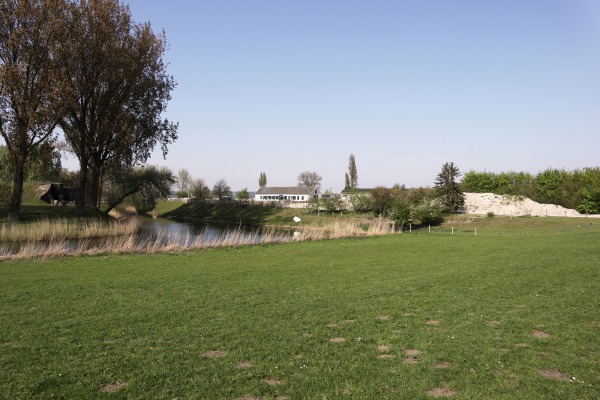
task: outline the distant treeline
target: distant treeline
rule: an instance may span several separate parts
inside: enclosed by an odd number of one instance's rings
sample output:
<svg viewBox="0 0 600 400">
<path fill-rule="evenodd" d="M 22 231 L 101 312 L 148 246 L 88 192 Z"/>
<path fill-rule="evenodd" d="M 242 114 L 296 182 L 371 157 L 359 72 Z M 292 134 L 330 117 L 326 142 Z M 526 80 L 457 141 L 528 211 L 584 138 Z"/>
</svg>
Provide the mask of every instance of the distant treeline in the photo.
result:
<svg viewBox="0 0 600 400">
<path fill-rule="evenodd" d="M 461 188 L 463 192 L 506 194 L 524 196 L 543 204 L 556 204 L 568 208 L 575 209 L 582 213 L 587 213 L 591 214 L 600 213 L 600 167 L 593 167 L 580 170 L 568 171 L 561 169 L 548 169 L 535 175 L 525 172 L 504 172 L 498 173 L 470 171 L 464 174 L 461 184 Z"/>
</svg>

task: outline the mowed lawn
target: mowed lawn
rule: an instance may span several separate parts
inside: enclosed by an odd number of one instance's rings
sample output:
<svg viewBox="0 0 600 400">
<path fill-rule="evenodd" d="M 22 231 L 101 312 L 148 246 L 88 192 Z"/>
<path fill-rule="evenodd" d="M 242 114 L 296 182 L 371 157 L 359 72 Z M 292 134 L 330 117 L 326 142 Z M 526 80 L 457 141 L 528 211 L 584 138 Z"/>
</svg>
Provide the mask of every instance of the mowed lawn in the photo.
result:
<svg viewBox="0 0 600 400">
<path fill-rule="evenodd" d="M 410 234 L 380 237 L 244 247 L 168 255 L 87 257 L 0 263 L 0 398 L 145 399 L 422 399 L 449 396 L 456 399 L 589 399 L 600 398 L 600 233 L 584 232 L 576 234 L 501 237 Z"/>
</svg>

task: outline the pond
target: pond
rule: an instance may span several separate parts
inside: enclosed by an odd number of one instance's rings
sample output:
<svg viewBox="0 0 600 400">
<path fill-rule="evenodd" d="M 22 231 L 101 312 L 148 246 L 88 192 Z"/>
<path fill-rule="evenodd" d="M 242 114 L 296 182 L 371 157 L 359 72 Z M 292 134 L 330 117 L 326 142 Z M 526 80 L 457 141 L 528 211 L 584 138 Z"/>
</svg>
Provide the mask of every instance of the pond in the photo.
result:
<svg viewBox="0 0 600 400">
<path fill-rule="evenodd" d="M 262 235 L 257 229 L 253 229 L 245 226 L 217 224 L 181 222 L 162 218 L 153 218 L 146 216 L 137 216 L 141 229 L 140 238 L 143 240 L 156 240 L 160 238 L 167 244 L 179 239 L 181 246 L 186 242 L 195 241 L 199 239 L 208 243 L 220 240 L 230 234 L 241 236 L 243 240 L 248 242 L 261 243 Z M 282 232 L 282 237 L 286 235 Z"/>
<path fill-rule="evenodd" d="M 153 252 L 169 249 L 195 248 L 231 246 L 286 241 L 290 239 L 291 234 L 286 231 L 265 233 L 256 228 L 252 229 L 238 225 L 211 225 L 204 223 L 179 222 L 160 218 L 155 219 L 148 216 L 137 216 L 139 231 L 133 235 L 118 236 L 79 240 L 75 239 L 63 240 L 58 243 L 40 242 L 0 242 L 0 256 L 10 256 L 20 254 L 28 254 L 34 256 L 56 253 L 62 254 L 66 253 L 115 252 L 144 251 Z"/>
</svg>

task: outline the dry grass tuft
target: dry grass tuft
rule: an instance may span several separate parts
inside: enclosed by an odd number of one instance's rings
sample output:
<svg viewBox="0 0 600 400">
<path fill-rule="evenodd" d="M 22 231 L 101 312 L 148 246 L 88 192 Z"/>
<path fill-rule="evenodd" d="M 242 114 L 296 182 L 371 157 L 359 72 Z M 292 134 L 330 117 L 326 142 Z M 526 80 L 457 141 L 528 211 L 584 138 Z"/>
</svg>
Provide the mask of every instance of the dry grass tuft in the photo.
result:
<svg viewBox="0 0 600 400">
<path fill-rule="evenodd" d="M 433 388 L 426 392 L 426 395 L 430 397 L 438 398 L 445 397 L 452 397 L 456 395 L 457 391 L 447 388 Z"/>
<path fill-rule="evenodd" d="M 340 220 L 330 222 L 322 226 L 305 226 L 294 235 L 294 239 L 299 241 L 333 239 L 349 237 L 358 237 L 367 236 L 386 235 L 394 233 L 391 225 L 387 221 L 379 220 L 375 220 L 367 225 L 363 223 L 352 220 Z"/>
<path fill-rule="evenodd" d="M 564 381 L 569 381 L 569 376 L 566 374 L 562 372 L 554 370 L 547 370 L 543 369 L 538 371 L 540 375 L 541 375 L 546 378 L 555 380 Z"/>
<path fill-rule="evenodd" d="M 122 389 L 127 386 L 128 386 L 128 383 L 124 382 L 117 382 L 113 383 L 107 384 L 98 389 L 102 392 L 112 393 L 116 392 Z"/>
<path fill-rule="evenodd" d="M 212 351 L 207 351 L 201 354 L 202 357 L 209 358 L 219 358 L 224 356 L 227 355 L 227 351 L 221 350 L 210 350 Z"/>
</svg>

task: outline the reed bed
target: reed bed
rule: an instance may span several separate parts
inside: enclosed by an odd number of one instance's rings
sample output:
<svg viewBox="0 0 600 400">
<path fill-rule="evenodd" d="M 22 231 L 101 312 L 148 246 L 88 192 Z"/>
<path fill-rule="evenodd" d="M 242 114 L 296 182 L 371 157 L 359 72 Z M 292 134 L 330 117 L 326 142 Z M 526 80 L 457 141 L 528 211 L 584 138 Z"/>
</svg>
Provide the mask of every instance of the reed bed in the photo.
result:
<svg viewBox="0 0 600 400">
<path fill-rule="evenodd" d="M 367 225 L 347 220 L 332 222 L 324 226 L 303 226 L 291 236 L 275 229 L 249 232 L 241 228 L 225 231 L 217 235 L 209 235 L 206 230 L 197 235 L 170 233 L 163 231 L 154 236 L 141 236 L 137 234 L 137 226 L 133 224 L 114 223 L 105 228 L 105 232 L 111 232 L 115 229 L 128 232 L 126 234 L 98 236 L 93 226 L 84 226 L 84 231 L 79 233 L 77 245 L 71 245 L 66 241 L 72 237 L 66 229 L 45 236 L 39 235 L 34 237 L 47 237 L 47 240 L 35 240 L 23 241 L 21 245 L 7 245 L 0 248 L 0 260 L 38 258 L 54 258 L 70 255 L 75 256 L 109 254 L 140 253 L 170 253 L 213 248 L 231 247 L 297 241 L 308 241 L 332 239 L 347 237 L 385 235 L 393 233 L 393 228 L 385 221 L 375 221 Z M 44 230 L 49 224 L 43 223 Z M 39 227 L 36 232 L 43 230 Z M 32 237 L 25 235 L 18 237 Z"/>
<path fill-rule="evenodd" d="M 139 222 L 135 219 L 120 221 L 111 220 L 107 221 L 97 220 L 79 220 L 57 219 L 42 219 L 35 222 L 23 223 L 4 223 L 0 224 L 0 242 L 21 242 L 25 243 L 38 242 L 57 242 L 74 239 L 86 239 L 115 236 L 126 236 L 135 234 L 139 228 Z"/>
<path fill-rule="evenodd" d="M 323 226 L 313 226 L 309 225 L 301 228 L 298 233 L 294 235 L 295 240 L 314 240 L 335 239 L 349 237 L 374 236 L 379 235 L 386 235 L 394 233 L 393 226 L 384 220 L 374 220 L 367 224 L 351 220 L 335 220 Z"/>
</svg>

